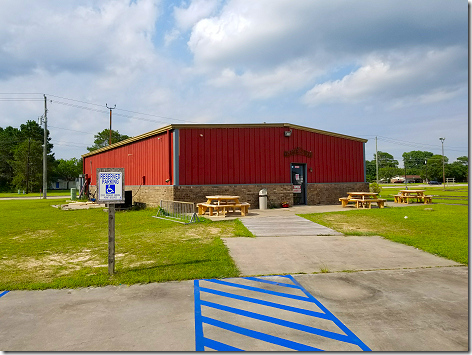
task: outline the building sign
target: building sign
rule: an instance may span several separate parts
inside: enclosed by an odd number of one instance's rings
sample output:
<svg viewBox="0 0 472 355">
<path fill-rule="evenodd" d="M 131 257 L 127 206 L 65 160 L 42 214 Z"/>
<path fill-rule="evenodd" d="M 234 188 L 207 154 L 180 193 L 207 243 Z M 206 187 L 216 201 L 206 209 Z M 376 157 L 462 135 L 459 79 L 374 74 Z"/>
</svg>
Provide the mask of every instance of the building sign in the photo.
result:
<svg viewBox="0 0 472 355">
<path fill-rule="evenodd" d="M 301 185 L 293 185 L 293 193 L 301 193 Z"/>
<path fill-rule="evenodd" d="M 97 171 L 97 202 L 114 203 L 124 203 L 124 168 L 98 168 Z"/>
<path fill-rule="evenodd" d="M 303 150 L 302 148 L 298 147 L 294 149 L 289 151 L 284 151 L 284 157 L 287 157 L 297 155 L 301 155 L 311 158 L 313 155 L 311 151 Z"/>
</svg>

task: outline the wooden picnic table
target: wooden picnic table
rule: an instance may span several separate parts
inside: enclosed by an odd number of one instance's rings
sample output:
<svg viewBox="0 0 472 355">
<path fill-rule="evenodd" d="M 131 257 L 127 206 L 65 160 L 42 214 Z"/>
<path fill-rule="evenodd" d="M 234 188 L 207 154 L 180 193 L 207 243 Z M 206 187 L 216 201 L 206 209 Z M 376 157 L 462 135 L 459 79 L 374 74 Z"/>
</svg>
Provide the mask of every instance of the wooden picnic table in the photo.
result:
<svg viewBox="0 0 472 355">
<path fill-rule="evenodd" d="M 428 196 L 424 194 L 425 190 L 400 190 L 398 195 L 394 195 L 394 201 L 398 203 L 404 203 L 408 204 L 410 200 L 415 200 L 416 198 L 416 202 L 424 202 L 425 204 L 433 202 L 432 201 L 432 196 Z"/>
<path fill-rule="evenodd" d="M 378 193 L 370 192 L 348 192 L 348 197 L 339 198 L 342 204 L 342 207 L 346 207 L 349 202 L 353 202 L 356 204 L 356 208 L 371 208 L 371 204 L 374 202 L 378 203 L 379 208 L 383 208 L 386 201 L 385 199 L 381 199 L 377 198 Z"/>
<path fill-rule="evenodd" d="M 239 200 L 241 196 L 233 196 L 218 195 L 214 196 L 206 196 L 207 199 L 206 203 L 201 203 L 197 204 L 198 210 L 198 214 L 201 215 L 205 214 L 207 210 L 212 217 L 214 210 L 217 214 L 219 216 L 221 211 L 224 217 L 227 212 L 235 212 L 238 208 L 240 211 L 242 216 L 244 216 L 248 213 L 249 203 L 241 203 Z"/>
</svg>

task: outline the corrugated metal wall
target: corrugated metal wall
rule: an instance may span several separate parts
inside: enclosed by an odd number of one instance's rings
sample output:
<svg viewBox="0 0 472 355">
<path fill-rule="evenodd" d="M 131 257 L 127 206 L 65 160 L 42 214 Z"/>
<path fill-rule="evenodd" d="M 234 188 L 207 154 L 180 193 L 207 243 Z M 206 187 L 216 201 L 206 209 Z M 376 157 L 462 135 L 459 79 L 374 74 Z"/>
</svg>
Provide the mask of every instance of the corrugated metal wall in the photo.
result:
<svg viewBox="0 0 472 355">
<path fill-rule="evenodd" d="M 284 132 L 288 128 L 278 127 L 268 127 L 266 128 L 218 128 L 210 129 L 200 128 L 179 130 L 180 140 L 179 163 L 179 185 L 235 184 L 282 183 L 291 183 L 290 163 L 307 163 L 307 183 L 364 182 L 364 169 L 363 142 L 301 130 L 293 129 L 290 137 L 285 137 Z M 284 156 L 284 151 L 290 151 L 297 148 L 312 152 L 312 158 L 302 155 Z"/>
<path fill-rule="evenodd" d="M 92 177 L 91 185 L 96 185 L 96 168 L 112 168 L 114 167 L 125 168 L 125 185 L 143 185 L 143 176 L 145 176 L 145 185 L 170 185 L 174 182 L 166 182 L 166 179 L 172 179 L 172 170 L 173 166 L 172 151 L 172 134 L 168 132 L 148 138 L 109 150 L 84 158 L 84 173 Z"/>
</svg>

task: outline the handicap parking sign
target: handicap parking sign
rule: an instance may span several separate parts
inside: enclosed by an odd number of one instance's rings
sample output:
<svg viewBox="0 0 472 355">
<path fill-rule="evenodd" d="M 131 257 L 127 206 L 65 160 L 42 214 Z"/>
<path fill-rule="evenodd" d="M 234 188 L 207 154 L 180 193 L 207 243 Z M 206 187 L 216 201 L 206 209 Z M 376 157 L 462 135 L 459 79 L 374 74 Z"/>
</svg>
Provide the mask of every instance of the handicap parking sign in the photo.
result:
<svg viewBox="0 0 472 355">
<path fill-rule="evenodd" d="M 106 194 L 115 194 L 115 185 L 106 185 Z"/>
<path fill-rule="evenodd" d="M 114 203 L 124 203 L 124 168 L 97 168 L 97 199 L 99 202 Z"/>
</svg>

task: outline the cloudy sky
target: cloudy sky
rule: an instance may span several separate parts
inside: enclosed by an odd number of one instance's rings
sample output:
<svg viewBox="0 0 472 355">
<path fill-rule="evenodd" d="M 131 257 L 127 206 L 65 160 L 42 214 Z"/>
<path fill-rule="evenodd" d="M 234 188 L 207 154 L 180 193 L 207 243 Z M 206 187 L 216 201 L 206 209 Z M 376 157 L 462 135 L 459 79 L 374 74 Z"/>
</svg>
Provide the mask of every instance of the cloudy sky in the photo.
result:
<svg viewBox="0 0 472 355">
<path fill-rule="evenodd" d="M 378 136 L 378 149 L 392 154 L 400 162 L 403 151 L 426 150 L 441 155 L 440 137 L 445 137 L 445 154 L 452 162 L 459 156 L 468 155 L 468 2 L 464 0 L 257 0 L 188 0 L 184 1 L 134 0 L 51 0 L 47 1 L 1 0 L 0 8 L 0 127 L 18 126 L 43 114 L 44 106 L 43 93 L 48 99 L 48 122 L 56 158 L 80 157 L 93 142 L 93 135 L 109 126 L 109 114 L 105 104 L 117 107 L 113 112 L 113 129 L 130 136 L 141 134 L 170 123 L 260 123 L 285 122 L 370 139 L 366 146 L 366 158 L 371 160 L 375 151 L 375 136 Z"/>
</svg>

